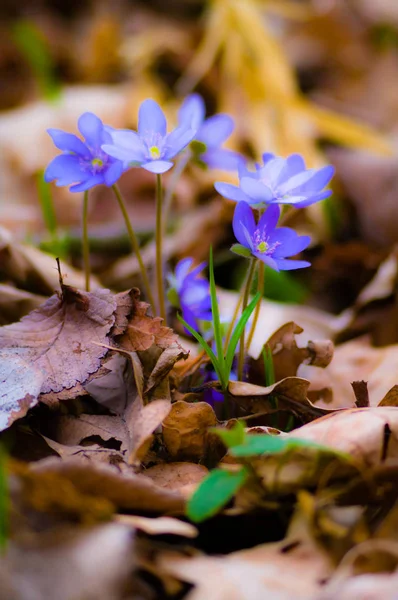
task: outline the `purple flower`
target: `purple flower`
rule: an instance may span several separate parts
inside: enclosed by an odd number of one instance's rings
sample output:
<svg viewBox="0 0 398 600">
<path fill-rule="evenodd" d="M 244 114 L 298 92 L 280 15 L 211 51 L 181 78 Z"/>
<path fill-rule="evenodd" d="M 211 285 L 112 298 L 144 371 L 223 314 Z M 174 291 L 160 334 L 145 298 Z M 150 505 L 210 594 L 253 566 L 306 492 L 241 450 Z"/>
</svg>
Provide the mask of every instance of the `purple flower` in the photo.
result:
<svg viewBox="0 0 398 600">
<path fill-rule="evenodd" d="M 223 393 L 213 388 L 209 387 L 205 389 L 203 395 L 203 400 L 215 408 L 216 403 L 223 402 L 225 398 Z M 207 370 L 206 368 L 204 375 L 205 377 L 204 382 L 216 381 L 218 380 L 218 376 L 214 370 Z M 229 378 L 230 381 L 237 381 L 238 379 L 236 370 L 231 370 Z"/>
<path fill-rule="evenodd" d="M 101 149 L 101 145 L 111 141 L 112 128 L 103 125 L 102 121 L 92 113 L 86 112 L 78 119 L 78 128 L 84 138 L 84 142 L 76 135 L 57 129 L 47 129 L 56 147 L 62 150 L 62 154 L 53 159 L 45 170 L 44 177 L 46 182 L 56 181 L 56 186 L 67 186 L 74 183 L 70 189 L 73 192 L 85 191 L 99 184 L 112 185 L 119 179 L 124 169 L 123 163 L 110 157 Z"/>
<path fill-rule="evenodd" d="M 185 258 L 178 262 L 175 269 L 175 275 L 169 278 L 172 288 L 169 292 L 169 298 L 174 306 L 181 309 L 183 319 L 194 329 L 198 332 L 198 320 L 207 321 L 212 320 L 211 303 L 209 287 L 209 281 L 199 274 L 207 264 L 203 263 L 191 270 L 193 262 L 193 258 Z"/>
<path fill-rule="evenodd" d="M 297 269 L 310 266 L 310 262 L 299 260 L 288 260 L 286 259 L 297 254 L 309 246 L 310 236 L 299 236 L 293 229 L 286 227 L 276 228 L 280 213 L 279 205 L 271 205 L 260 218 L 258 224 L 256 224 L 252 208 L 245 202 L 239 202 L 236 207 L 233 219 L 233 228 L 235 236 L 240 244 L 249 251 L 251 255 L 262 261 L 276 271 Z"/>
<path fill-rule="evenodd" d="M 323 189 L 329 183 L 334 173 L 334 167 L 330 165 L 319 169 L 306 169 L 303 158 L 298 154 L 293 154 L 285 159 L 266 152 L 263 156 L 263 165 L 256 165 L 256 171 L 252 172 L 243 166 L 239 166 L 239 187 L 227 183 L 217 182 L 214 186 L 219 193 L 230 200 L 246 202 L 255 205 L 264 205 L 273 203 L 293 205 L 298 208 L 305 207 L 331 196 L 332 191 Z"/>
<path fill-rule="evenodd" d="M 231 134 L 234 128 L 234 123 L 232 118 L 225 114 L 217 114 L 205 120 L 205 105 L 201 96 L 197 94 L 191 94 L 184 101 L 179 112 L 179 122 L 181 126 L 190 127 L 196 131 L 195 137 L 191 147 L 194 154 L 200 161 L 209 167 L 230 171 L 234 171 L 238 169 L 238 165 L 243 162 L 243 157 L 238 153 L 222 148 L 221 146 Z M 195 144 L 195 142 L 200 142 L 200 144 Z"/>
<path fill-rule="evenodd" d="M 167 125 L 165 116 L 159 105 L 153 99 L 147 99 L 140 105 L 138 119 L 138 132 L 130 130 L 117 130 L 112 133 L 113 140 L 104 144 L 102 148 L 106 153 L 115 158 L 129 163 L 130 166 L 139 166 L 153 173 L 160 174 L 169 170 L 173 165 L 172 159 L 193 139 L 195 132 L 188 124 L 174 129 L 171 133 L 167 133 Z"/>
</svg>

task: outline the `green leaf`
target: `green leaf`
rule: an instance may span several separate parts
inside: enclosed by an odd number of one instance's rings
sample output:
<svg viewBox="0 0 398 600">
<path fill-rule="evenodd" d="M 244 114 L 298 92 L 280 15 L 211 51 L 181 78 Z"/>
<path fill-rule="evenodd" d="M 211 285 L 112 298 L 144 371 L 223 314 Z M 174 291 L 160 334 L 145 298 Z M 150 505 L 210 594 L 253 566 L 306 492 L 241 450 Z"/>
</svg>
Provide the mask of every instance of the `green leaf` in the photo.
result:
<svg viewBox="0 0 398 600">
<path fill-rule="evenodd" d="M 262 353 L 264 365 L 265 381 L 265 386 L 269 386 L 275 384 L 275 378 L 273 361 L 272 352 L 270 347 L 267 343 L 263 348 Z"/>
<path fill-rule="evenodd" d="M 308 448 L 335 454 L 342 454 L 332 449 L 310 441 L 298 438 L 293 438 L 282 436 L 276 436 L 264 434 L 246 435 L 246 440 L 242 445 L 236 446 L 230 449 L 230 454 L 237 457 L 255 456 L 265 454 L 275 454 L 290 450 Z"/>
<path fill-rule="evenodd" d="M 231 429 L 229 429 L 214 427 L 210 429 L 213 433 L 217 434 L 228 448 L 230 448 L 244 444 L 246 436 L 244 423 L 241 421 L 237 421 Z"/>
<path fill-rule="evenodd" d="M 219 368 L 222 373 L 222 377 L 221 382 L 223 386 L 223 389 L 226 389 L 230 371 L 226 369 L 223 347 L 223 339 L 221 323 L 218 304 L 214 274 L 214 267 L 212 246 L 210 247 L 209 260 L 209 279 L 211 302 L 211 307 L 213 320 L 214 336 L 217 352 L 217 356 Z"/>
<path fill-rule="evenodd" d="M 229 343 L 227 350 L 225 361 L 225 369 L 229 377 L 237 345 L 248 320 L 253 312 L 257 304 L 261 299 L 261 293 L 257 292 L 251 303 L 248 305 L 242 314 L 234 330 Z"/>
<path fill-rule="evenodd" d="M 247 248 L 241 244 L 236 243 L 231 246 L 230 250 L 234 253 L 240 256 L 242 256 L 246 258 L 250 258 L 251 254 L 251 251 Z"/>
<path fill-rule="evenodd" d="M 205 477 L 188 502 L 187 509 L 187 516 L 194 522 L 200 522 L 215 515 L 218 511 L 230 501 L 239 488 L 243 485 L 249 474 L 247 469 L 244 467 L 237 472 L 233 472 L 222 469 L 215 469 L 209 473 L 209 475 Z"/>
<path fill-rule="evenodd" d="M 223 384 L 223 374 L 221 370 L 216 356 L 211 348 L 200 334 L 196 331 L 178 314 L 177 315 L 178 319 L 197 341 L 208 356 L 218 376 L 222 386 L 224 390 L 224 384 L 228 385 L 228 380 Z"/>
</svg>

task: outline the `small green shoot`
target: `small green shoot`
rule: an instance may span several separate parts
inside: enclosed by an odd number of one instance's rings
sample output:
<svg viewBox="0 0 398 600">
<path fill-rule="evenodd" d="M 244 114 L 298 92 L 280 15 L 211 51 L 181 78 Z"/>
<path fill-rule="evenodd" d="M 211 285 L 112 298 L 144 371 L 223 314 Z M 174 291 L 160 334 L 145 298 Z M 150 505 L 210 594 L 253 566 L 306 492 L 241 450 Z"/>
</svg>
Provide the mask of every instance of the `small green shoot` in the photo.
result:
<svg viewBox="0 0 398 600">
<path fill-rule="evenodd" d="M 69 237 L 66 235 L 60 236 L 58 231 L 53 199 L 51 192 L 51 188 L 49 184 L 45 182 L 42 170 L 38 172 L 36 181 L 38 194 L 44 222 L 48 231 L 50 239 L 44 240 L 40 243 L 40 247 L 42 250 L 60 258 L 64 258 L 68 255 L 69 245 Z"/>
<path fill-rule="evenodd" d="M 216 427 L 210 428 L 210 431 L 217 434 L 221 439 L 226 447 L 230 448 L 244 444 L 246 438 L 245 427 L 244 422 L 238 421 L 229 429 Z"/>
<path fill-rule="evenodd" d="M 229 471 L 222 469 L 214 469 L 205 477 L 188 502 L 187 509 L 187 515 L 191 521 L 198 523 L 207 519 L 213 516 L 231 500 L 237 491 L 244 483 L 250 473 L 244 466 L 237 471 Z"/>
<path fill-rule="evenodd" d="M 49 50 L 47 41 L 41 32 L 34 23 L 28 20 L 20 20 L 13 26 L 12 33 L 13 40 L 24 57 L 29 64 L 34 74 L 41 92 L 44 98 L 49 101 L 55 101 L 59 99 L 61 89 L 58 81 L 55 75 L 53 62 Z"/>
<path fill-rule="evenodd" d="M 209 276 L 212 316 L 213 316 L 213 331 L 216 348 L 215 353 L 202 335 L 197 332 L 178 314 L 178 319 L 197 341 L 208 356 L 219 379 L 223 392 L 227 390 L 234 357 L 240 337 L 249 319 L 261 297 L 261 293 L 259 291 L 243 312 L 233 332 L 225 354 L 223 348 L 223 326 L 221 322 L 220 317 L 217 299 L 214 273 L 213 254 L 211 248 L 209 263 Z"/>
</svg>

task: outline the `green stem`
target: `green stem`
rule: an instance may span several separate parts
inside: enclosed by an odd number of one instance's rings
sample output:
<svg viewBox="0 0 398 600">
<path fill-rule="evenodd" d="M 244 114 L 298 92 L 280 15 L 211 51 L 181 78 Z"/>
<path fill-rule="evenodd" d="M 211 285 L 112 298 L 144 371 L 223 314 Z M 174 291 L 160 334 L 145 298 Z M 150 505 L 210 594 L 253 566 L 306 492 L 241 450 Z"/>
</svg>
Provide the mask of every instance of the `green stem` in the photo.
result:
<svg viewBox="0 0 398 600">
<path fill-rule="evenodd" d="M 157 173 L 156 178 L 156 256 L 156 277 L 158 293 L 159 307 L 159 313 L 163 320 L 166 325 L 166 314 L 164 290 L 163 275 L 162 246 L 162 212 L 163 190 L 162 186 L 161 175 Z"/>
<path fill-rule="evenodd" d="M 123 199 L 119 189 L 115 183 L 112 188 L 120 207 L 126 226 L 133 251 L 135 254 L 138 261 L 144 286 L 146 295 L 155 312 L 155 304 L 146 268 L 142 258 L 137 237 L 134 231 Z"/>
<path fill-rule="evenodd" d="M 249 349 L 252 342 L 255 331 L 258 321 L 259 315 L 261 308 L 261 299 L 257 304 L 254 312 L 253 319 L 249 334 L 247 341 L 247 349 Z M 265 264 L 259 260 L 258 263 L 258 291 L 260 291 L 262 296 L 264 292 L 265 270 Z"/>
<path fill-rule="evenodd" d="M 164 199 L 163 222 L 163 236 L 166 231 L 174 194 L 176 187 L 181 176 L 191 157 L 191 152 L 188 147 L 179 157 L 173 170 L 170 177 L 169 184 L 166 190 Z"/>
<path fill-rule="evenodd" d="M 248 274 L 243 296 L 242 305 L 242 315 L 248 304 L 249 297 L 252 285 L 253 276 L 255 271 L 257 261 L 255 259 L 251 259 Z M 238 360 L 238 380 L 241 381 L 243 380 L 244 363 L 245 353 L 245 331 L 244 328 L 240 340 L 240 344 Z"/>
<path fill-rule="evenodd" d="M 82 242 L 83 258 L 85 278 L 85 288 L 88 293 L 90 290 L 90 254 L 88 234 L 88 190 L 84 192 L 83 206 L 82 225 Z"/>
</svg>

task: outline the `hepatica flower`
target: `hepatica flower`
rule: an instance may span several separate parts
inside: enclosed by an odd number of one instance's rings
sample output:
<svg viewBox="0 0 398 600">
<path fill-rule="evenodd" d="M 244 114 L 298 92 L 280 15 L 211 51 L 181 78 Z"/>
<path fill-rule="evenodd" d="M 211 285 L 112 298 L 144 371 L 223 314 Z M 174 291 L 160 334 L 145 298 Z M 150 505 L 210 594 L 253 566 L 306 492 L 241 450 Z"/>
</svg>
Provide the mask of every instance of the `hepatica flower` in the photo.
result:
<svg viewBox="0 0 398 600">
<path fill-rule="evenodd" d="M 112 141 L 111 133 L 113 128 L 105 126 L 99 118 L 92 113 L 86 112 L 78 119 L 78 128 L 83 137 L 84 141 L 75 135 L 58 129 L 47 129 L 56 147 L 60 149 L 63 153 L 53 159 L 47 167 L 44 174 L 45 182 L 56 181 L 56 186 L 67 186 L 73 184 L 70 189 L 73 192 L 85 191 L 99 184 L 112 185 L 118 180 L 124 170 L 124 166 L 122 162 L 111 157 L 102 150 L 101 146 Z"/>
<path fill-rule="evenodd" d="M 243 158 L 240 154 L 221 147 L 231 134 L 234 128 L 234 123 L 232 118 L 225 114 L 217 114 L 205 120 L 205 105 L 201 96 L 197 94 L 192 94 L 184 100 L 178 115 L 180 126 L 190 127 L 196 131 L 194 139 L 191 143 L 191 149 L 195 158 L 201 163 L 211 168 L 216 168 L 226 170 L 237 170 L 240 163 L 243 162 Z"/>
<path fill-rule="evenodd" d="M 202 263 L 198 266 L 192 269 L 193 259 L 188 257 L 180 261 L 176 266 L 174 276 L 169 277 L 171 288 L 168 295 L 171 302 L 175 307 L 181 309 L 183 319 L 194 329 L 198 332 L 198 321 L 208 321 L 212 319 L 209 283 L 205 277 L 201 276 L 201 272 L 206 265 Z"/>
<path fill-rule="evenodd" d="M 167 134 L 167 124 L 165 116 L 159 105 L 153 99 L 147 99 L 140 105 L 138 119 L 138 132 L 130 130 L 115 130 L 112 134 L 112 141 L 103 144 L 102 150 L 116 159 L 127 162 L 131 166 L 139 166 L 153 173 L 160 174 L 169 170 L 173 165 L 172 159 L 189 144 L 195 134 L 195 130 L 191 128 L 190 124 L 184 124 Z"/>
<path fill-rule="evenodd" d="M 280 214 L 280 209 L 278 205 L 270 205 L 256 224 L 252 208 L 244 201 L 237 203 L 233 220 L 233 230 L 239 244 L 231 248 L 238 253 L 257 258 L 276 271 L 297 269 L 310 266 L 309 262 L 301 260 L 289 260 L 290 257 L 295 255 L 307 248 L 310 242 L 310 236 L 299 236 L 293 229 L 286 227 L 277 228 L 277 224 Z"/>
<path fill-rule="evenodd" d="M 263 205 L 275 203 L 293 205 L 298 208 L 305 207 L 329 197 L 333 191 L 324 189 L 330 181 L 334 173 L 334 168 L 330 165 L 317 169 L 306 169 L 303 158 L 298 154 L 293 154 L 286 158 L 279 157 L 267 152 L 263 157 L 263 165 L 256 165 L 256 171 L 250 171 L 244 166 L 239 166 L 239 187 L 227 183 L 217 182 L 214 187 L 222 196 L 235 201 L 242 201 L 254 205 Z"/>
</svg>

